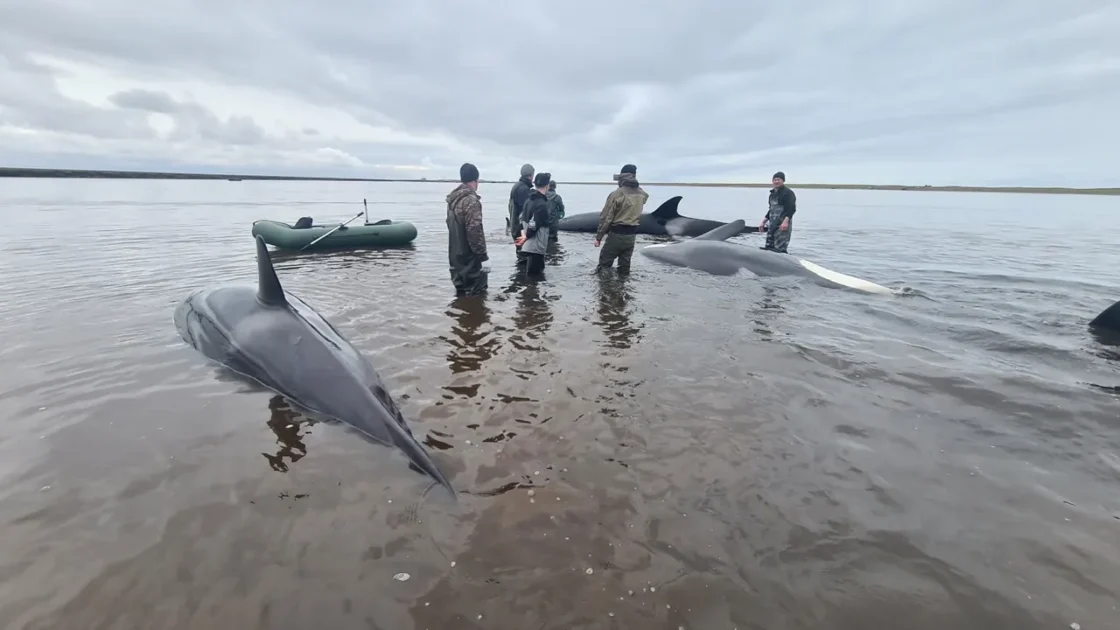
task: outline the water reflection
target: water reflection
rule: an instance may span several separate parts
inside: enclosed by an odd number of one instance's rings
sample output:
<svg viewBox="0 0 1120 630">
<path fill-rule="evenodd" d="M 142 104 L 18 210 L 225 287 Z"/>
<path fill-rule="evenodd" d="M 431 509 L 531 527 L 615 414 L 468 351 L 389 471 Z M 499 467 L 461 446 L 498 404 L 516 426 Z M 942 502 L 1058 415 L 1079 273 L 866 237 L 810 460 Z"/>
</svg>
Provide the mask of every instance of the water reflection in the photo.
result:
<svg viewBox="0 0 1120 630">
<path fill-rule="evenodd" d="M 608 273 L 598 275 L 598 305 L 597 310 L 598 318 L 595 323 L 601 326 L 606 337 L 605 345 L 612 348 L 627 349 L 635 342 L 640 340 L 642 327 L 634 325 L 630 317 L 630 303 L 632 296 L 629 277 Z"/>
<path fill-rule="evenodd" d="M 348 268 L 373 263 L 404 261 L 412 259 L 416 249 L 413 243 L 399 246 L 356 249 L 352 248 L 333 250 L 322 250 L 302 252 L 290 250 L 270 250 L 270 258 L 276 263 L 283 263 L 283 268 L 292 269 L 311 267 Z"/>
<path fill-rule="evenodd" d="M 301 438 L 308 433 L 300 433 L 304 425 L 309 427 L 315 424 L 314 420 L 305 418 L 301 420 L 298 413 L 294 411 L 281 395 L 275 395 L 269 401 L 271 416 L 267 424 L 276 436 L 276 443 L 279 447 L 275 454 L 262 453 L 274 471 L 286 473 L 290 469 L 285 459 L 293 464 L 307 455 L 307 449 Z"/>
<path fill-rule="evenodd" d="M 750 306 L 755 331 L 762 340 L 770 341 L 774 338 L 776 330 L 780 330 L 780 321 L 785 318 L 785 305 L 789 299 L 788 290 L 778 287 L 774 287 L 767 284 L 761 284 L 763 296 L 757 303 Z"/>
<path fill-rule="evenodd" d="M 542 350 L 542 348 L 528 345 L 532 342 L 538 342 L 549 329 L 554 317 L 548 303 L 549 299 L 541 294 L 542 276 L 528 276 L 523 272 L 516 273 L 504 293 L 517 293 L 517 301 L 512 319 L 515 327 L 515 332 L 510 341 L 518 350 Z"/>
<path fill-rule="evenodd" d="M 558 266 L 567 259 L 568 254 L 562 245 L 560 245 L 558 241 L 550 241 L 546 250 L 546 266 Z"/>
<path fill-rule="evenodd" d="M 457 374 L 480 369 L 485 362 L 494 356 L 500 343 L 494 334 L 490 311 L 485 296 L 464 296 L 454 300 L 446 314 L 456 322 L 452 327 L 453 337 L 442 337 L 452 346 L 446 358 L 453 373 Z"/>
</svg>

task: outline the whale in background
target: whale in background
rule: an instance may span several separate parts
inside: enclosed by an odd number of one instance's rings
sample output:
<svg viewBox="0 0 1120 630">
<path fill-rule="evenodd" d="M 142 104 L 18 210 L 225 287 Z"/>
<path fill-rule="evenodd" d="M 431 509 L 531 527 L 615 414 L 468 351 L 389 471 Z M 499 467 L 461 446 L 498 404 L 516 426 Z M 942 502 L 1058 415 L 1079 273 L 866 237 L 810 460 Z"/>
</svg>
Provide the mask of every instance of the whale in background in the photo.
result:
<svg viewBox="0 0 1120 630">
<path fill-rule="evenodd" d="M 639 250 L 642 255 L 667 264 L 695 269 L 716 275 L 733 275 L 744 269 L 763 277 L 794 276 L 807 278 L 819 285 L 835 288 L 842 288 L 877 294 L 896 294 L 894 290 L 863 279 L 833 271 L 811 262 L 791 255 L 762 249 L 754 246 L 726 242 L 726 239 L 740 233 L 745 221 L 738 220 L 714 229 L 692 239 L 673 243 L 649 245 Z"/>
<path fill-rule="evenodd" d="M 674 196 L 663 203 L 651 213 L 642 213 L 636 233 L 652 235 L 670 235 L 680 237 L 696 237 L 728 224 L 724 222 L 687 217 L 679 214 L 678 207 L 682 197 Z M 561 220 L 557 225 L 558 230 L 565 231 L 593 233 L 597 231 L 600 214 L 596 212 L 570 215 Z M 739 232 L 758 232 L 757 226 L 748 226 L 744 223 Z"/>
</svg>

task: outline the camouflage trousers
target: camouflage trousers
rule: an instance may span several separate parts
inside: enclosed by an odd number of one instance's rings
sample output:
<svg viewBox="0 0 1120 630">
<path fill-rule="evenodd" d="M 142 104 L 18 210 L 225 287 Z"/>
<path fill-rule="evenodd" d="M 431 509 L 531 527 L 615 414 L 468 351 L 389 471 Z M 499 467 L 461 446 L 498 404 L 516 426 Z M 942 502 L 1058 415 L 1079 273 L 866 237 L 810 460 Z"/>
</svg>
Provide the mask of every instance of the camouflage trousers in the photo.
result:
<svg viewBox="0 0 1120 630">
<path fill-rule="evenodd" d="M 459 297 L 484 294 L 488 289 L 488 274 L 481 271 L 481 261 L 471 260 L 464 266 L 453 266 L 449 269 L 452 282 Z"/>
<path fill-rule="evenodd" d="M 636 236 L 632 234 L 625 234 L 609 233 L 601 245 L 597 270 L 610 268 L 617 257 L 619 273 L 629 273 L 636 240 Z"/>
<path fill-rule="evenodd" d="M 765 249 L 772 250 L 782 253 L 787 253 L 787 249 L 791 238 L 793 229 L 792 218 L 789 219 L 788 229 L 781 231 L 780 207 L 777 211 L 772 211 L 768 216 L 768 227 L 765 244 Z"/>
</svg>

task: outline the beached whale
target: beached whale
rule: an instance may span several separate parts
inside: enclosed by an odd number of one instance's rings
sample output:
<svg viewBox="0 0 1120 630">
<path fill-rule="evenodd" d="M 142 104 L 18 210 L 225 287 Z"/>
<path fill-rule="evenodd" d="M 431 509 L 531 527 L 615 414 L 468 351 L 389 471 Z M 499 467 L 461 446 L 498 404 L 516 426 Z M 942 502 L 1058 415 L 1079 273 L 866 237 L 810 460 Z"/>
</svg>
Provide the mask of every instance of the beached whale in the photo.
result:
<svg viewBox="0 0 1120 630">
<path fill-rule="evenodd" d="M 224 284 L 198 290 L 189 295 L 175 310 L 174 321 L 182 340 L 206 357 L 280 394 L 300 408 L 344 422 L 379 444 L 397 448 L 407 456 L 412 466 L 442 484 L 454 496 L 454 490 L 407 425 L 381 378 L 361 353 L 307 303 L 282 288 L 262 236 L 256 236 L 258 284 Z"/>
<path fill-rule="evenodd" d="M 636 233 L 652 235 L 669 235 L 681 237 L 695 237 L 727 224 L 719 221 L 692 218 L 680 215 L 678 209 L 682 196 L 674 196 L 663 203 L 651 213 L 642 213 Z M 568 216 L 558 222 L 557 229 L 561 231 L 586 232 L 593 233 L 597 231 L 600 214 L 593 212 L 576 214 Z M 748 226 L 744 224 L 740 232 L 758 232 L 757 226 Z"/>
<path fill-rule="evenodd" d="M 729 243 L 725 240 L 739 233 L 746 222 L 737 220 L 689 240 L 665 244 L 653 244 L 639 250 L 642 255 L 668 264 L 700 270 L 716 275 L 734 275 L 744 268 L 758 276 L 796 276 L 808 278 L 818 284 L 830 287 L 852 289 L 869 293 L 894 294 L 895 290 L 865 280 L 830 270 L 809 261 L 790 255 L 762 249 L 756 246 Z"/>
</svg>

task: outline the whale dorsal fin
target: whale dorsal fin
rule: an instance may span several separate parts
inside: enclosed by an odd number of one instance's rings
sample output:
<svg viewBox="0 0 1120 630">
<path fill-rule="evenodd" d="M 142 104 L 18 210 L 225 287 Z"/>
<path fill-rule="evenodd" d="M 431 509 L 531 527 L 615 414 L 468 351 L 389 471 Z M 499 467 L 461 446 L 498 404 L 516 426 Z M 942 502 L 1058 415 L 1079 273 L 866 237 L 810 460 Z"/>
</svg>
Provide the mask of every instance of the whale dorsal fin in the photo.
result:
<svg viewBox="0 0 1120 630">
<path fill-rule="evenodd" d="M 695 237 L 691 240 L 723 241 L 742 232 L 745 227 L 745 220 L 739 219 L 721 226 L 701 235 Z"/>
<path fill-rule="evenodd" d="M 1117 301 L 1099 314 L 1088 324 L 1090 328 L 1098 330 L 1107 330 L 1116 332 L 1120 332 L 1120 301 Z"/>
<path fill-rule="evenodd" d="M 262 237 L 258 235 L 255 239 L 257 252 L 258 280 L 258 299 L 265 304 L 279 305 L 287 303 L 282 287 L 277 276 L 265 243 Z"/>
<path fill-rule="evenodd" d="M 650 214 L 658 219 L 667 220 L 680 217 L 678 210 L 678 206 L 682 198 L 681 196 L 674 196 L 661 204 L 658 208 Z"/>
</svg>

